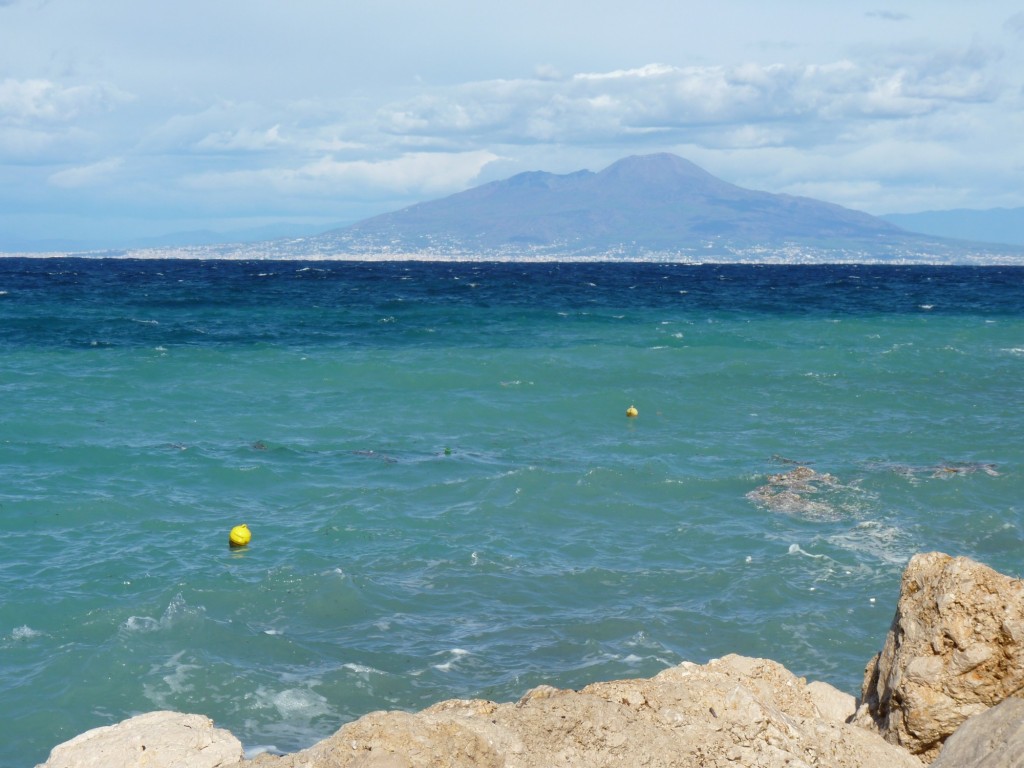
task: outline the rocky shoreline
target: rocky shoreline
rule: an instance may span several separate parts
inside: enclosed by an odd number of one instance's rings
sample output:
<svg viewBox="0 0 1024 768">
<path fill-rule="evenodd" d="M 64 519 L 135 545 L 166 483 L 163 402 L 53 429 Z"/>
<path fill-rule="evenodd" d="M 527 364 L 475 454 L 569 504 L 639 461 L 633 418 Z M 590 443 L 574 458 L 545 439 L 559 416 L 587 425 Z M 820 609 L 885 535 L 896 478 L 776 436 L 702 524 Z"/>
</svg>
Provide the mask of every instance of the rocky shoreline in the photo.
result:
<svg viewBox="0 0 1024 768">
<path fill-rule="evenodd" d="M 576 692 L 540 685 L 512 704 L 470 699 L 444 701 L 418 713 L 374 712 L 342 727 L 337 733 L 305 750 L 286 756 L 260 755 L 246 761 L 238 738 L 201 715 L 157 711 L 87 732 L 54 748 L 43 768 L 124 768 L 137 766 L 191 768 L 543 768 L 550 766 L 609 766 L 804 767 L 851 768 L 863 766 L 961 768 L 1024 768 L 1024 583 L 967 558 L 931 553 L 914 556 L 904 572 L 895 616 L 880 652 L 867 664 L 860 701 L 826 684 L 798 678 L 776 662 L 732 655 L 701 665 L 682 663 L 651 678 L 594 683 Z"/>
</svg>

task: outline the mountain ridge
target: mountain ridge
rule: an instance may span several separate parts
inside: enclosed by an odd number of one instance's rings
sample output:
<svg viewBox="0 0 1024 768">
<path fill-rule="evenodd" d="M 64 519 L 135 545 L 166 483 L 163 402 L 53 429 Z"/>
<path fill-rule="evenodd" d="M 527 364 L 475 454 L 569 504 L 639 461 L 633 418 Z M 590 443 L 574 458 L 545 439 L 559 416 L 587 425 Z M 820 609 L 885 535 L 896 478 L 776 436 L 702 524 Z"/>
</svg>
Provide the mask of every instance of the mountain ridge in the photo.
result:
<svg viewBox="0 0 1024 768">
<path fill-rule="evenodd" d="M 830 203 L 802 197 L 749 190 L 719 179 L 686 159 L 667 153 L 626 157 L 597 172 L 584 170 L 565 174 L 532 171 L 376 216 L 319 236 L 343 242 L 411 249 L 445 246 L 456 250 L 475 251 L 516 248 L 568 248 L 575 252 L 596 253 L 627 249 L 642 251 L 696 251 L 716 244 L 735 248 L 778 247 L 829 240 L 862 247 L 884 238 L 897 240 L 916 237 L 891 222 Z"/>
<path fill-rule="evenodd" d="M 532 170 L 316 234 L 279 236 L 270 240 L 183 244 L 173 242 L 112 246 L 104 250 L 63 250 L 65 254 L 99 257 L 303 260 L 635 261 L 804 264 L 826 263 L 983 264 L 1024 265 L 1024 242 L 996 243 L 987 238 L 955 239 L 948 230 L 914 231 L 900 227 L 900 217 L 880 217 L 811 198 L 746 189 L 719 178 L 688 160 L 667 152 L 622 158 L 598 172 L 583 170 L 560 174 Z"/>
</svg>

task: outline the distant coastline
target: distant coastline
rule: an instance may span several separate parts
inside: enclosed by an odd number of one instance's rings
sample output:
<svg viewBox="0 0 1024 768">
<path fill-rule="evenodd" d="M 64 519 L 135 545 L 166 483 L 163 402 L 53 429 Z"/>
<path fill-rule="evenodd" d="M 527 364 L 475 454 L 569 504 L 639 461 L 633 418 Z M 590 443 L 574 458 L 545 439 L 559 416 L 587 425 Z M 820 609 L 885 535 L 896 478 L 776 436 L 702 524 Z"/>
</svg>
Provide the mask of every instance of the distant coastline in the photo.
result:
<svg viewBox="0 0 1024 768">
<path fill-rule="evenodd" d="M 74 252 L 0 252 L 0 258 L 44 259 L 192 260 L 311 262 L 401 262 L 482 263 L 638 263 L 696 265 L 706 264 L 775 265 L 834 265 L 909 266 L 1024 266 L 1024 247 L 1019 251 L 1008 248 L 1003 252 L 965 250 L 942 253 L 906 253 L 895 255 L 875 255 L 867 252 L 814 250 L 795 247 L 789 250 L 751 248 L 727 252 L 686 253 L 678 252 L 648 252 L 636 254 L 610 253 L 600 254 L 496 252 L 479 253 L 428 251 L 305 252 L 289 243 L 263 243 L 256 245 L 171 247 L 140 249 L 118 249 Z"/>
</svg>

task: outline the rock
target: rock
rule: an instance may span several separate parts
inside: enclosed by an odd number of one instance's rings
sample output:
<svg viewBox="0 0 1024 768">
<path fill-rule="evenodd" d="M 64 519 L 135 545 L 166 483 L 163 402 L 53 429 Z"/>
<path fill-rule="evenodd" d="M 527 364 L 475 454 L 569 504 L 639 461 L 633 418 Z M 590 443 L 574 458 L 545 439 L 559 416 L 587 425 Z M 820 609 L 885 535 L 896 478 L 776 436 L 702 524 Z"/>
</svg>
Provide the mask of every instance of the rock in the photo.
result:
<svg viewBox="0 0 1024 768">
<path fill-rule="evenodd" d="M 932 763 L 932 768 L 1024 768 L 1024 699 L 1010 698 L 998 705 L 966 721 L 944 744 L 937 760 Z"/>
<path fill-rule="evenodd" d="M 789 472 L 769 475 L 767 483 L 746 494 L 747 498 L 762 507 L 774 512 L 779 512 L 822 520 L 838 518 L 840 511 L 831 500 L 816 500 L 807 497 L 833 496 L 836 490 L 848 490 L 847 486 L 841 485 L 836 477 L 827 473 L 818 473 L 809 467 L 801 465 Z"/>
<path fill-rule="evenodd" d="M 881 652 L 867 665 L 862 692 L 862 703 L 853 722 L 879 731 L 888 741 L 905 747 L 928 763 L 935 759 L 943 743 L 964 721 L 1011 696 L 1021 696 L 1024 685 L 1024 584 L 967 558 L 931 553 L 913 556 L 904 573 L 896 613 Z"/>
<path fill-rule="evenodd" d="M 132 768 L 144 766 L 148 768 L 220 768 L 243 758 L 242 744 L 230 731 L 216 728 L 207 716 L 160 711 L 136 716 L 114 725 L 92 729 L 54 748 L 45 764 L 36 768 Z"/>
<path fill-rule="evenodd" d="M 840 691 L 827 683 L 814 681 L 807 684 L 807 690 L 820 716 L 826 721 L 836 723 L 846 723 L 855 715 L 857 702 L 854 696 Z"/>
<path fill-rule="evenodd" d="M 921 761 L 875 734 L 842 721 L 853 712 L 853 699 L 823 683 L 809 685 L 775 662 L 729 655 L 702 666 L 685 663 L 647 679 L 595 683 L 575 692 L 541 685 L 526 694 L 519 702 L 501 704 L 479 700 L 441 702 L 419 713 L 375 712 L 341 728 L 336 734 L 306 750 L 283 757 L 260 755 L 233 768 L 545 768 L 552 766 L 620 766 L 734 768 L 738 766 L 848 768 L 876 765 L 898 768 L 921 768 Z"/>
</svg>

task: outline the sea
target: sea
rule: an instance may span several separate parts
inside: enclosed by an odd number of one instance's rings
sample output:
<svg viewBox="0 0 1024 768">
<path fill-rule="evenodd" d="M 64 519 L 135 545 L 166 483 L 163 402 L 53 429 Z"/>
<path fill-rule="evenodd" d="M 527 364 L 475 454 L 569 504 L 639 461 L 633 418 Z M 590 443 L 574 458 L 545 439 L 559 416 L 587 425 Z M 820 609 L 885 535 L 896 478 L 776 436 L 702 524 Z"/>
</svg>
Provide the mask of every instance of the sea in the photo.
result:
<svg viewBox="0 0 1024 768">
<path fill-rule="evenodd" d="M 593 681 L 650 676 L 667 667 L 736 653 L 774 659 L 795 673 L 858 694 L 865 664 L 881 647 L 893 617 L 902 570 L 913 553 L 936 550 L 971 557 L 1013 577 L 1024 574 L 1024 267 L 703 265 L 637 263 L 339 262 L 3 258 L 0 265 L 0 766 L 42 763 L 53 746 L 89 729 L 155 709 L 202 713 L 240 738 L 248 754 L 295 752 L 371 710 L 414 710 L 454 697 L 514 701 L 540 683 L 577 689 Z M 228 532 L 244 522 L 253 534 L 249 546 L 231 549 Z"/>
</svg>

